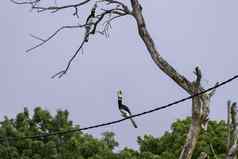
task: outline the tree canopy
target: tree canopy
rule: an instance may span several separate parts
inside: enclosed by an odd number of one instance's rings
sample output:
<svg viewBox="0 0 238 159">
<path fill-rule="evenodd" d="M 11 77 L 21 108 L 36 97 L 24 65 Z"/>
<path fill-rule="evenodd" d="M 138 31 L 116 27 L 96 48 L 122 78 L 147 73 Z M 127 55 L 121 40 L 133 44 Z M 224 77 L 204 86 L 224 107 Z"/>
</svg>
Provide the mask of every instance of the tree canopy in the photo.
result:
<svg viewBox="0 0 238 159">
<path fill-rule="evenodd" d="M 163 159 L 177 159 L 182 149 L 183 144 L 184 144 L 189 127 L 191 122 L 191 118 L 188 118 L 184 120 L 178 120 L 172 124 L 171 129 L 170 131 L 165 132 L 163 136 L 156 138 L 150 135 L 146 135 L 142 138 L 138 136 L 138 142 L 140 146 L 140 152 L 143 153 L 151 153 L 158 156 L 158 158 Z M 214 154 L 212 152 L 211 147 L 211 145 L 214 150 L 218 158 L 222 156 L 224 158 L 226 151 L 226 144 L 227 130 L 226 123 L 223 121 L 209 121 L 208 130 L 207 132 L 203 131 L 199 137 L 198 143 L 193 154 L 193 159 L 197 159 L 201 152 L 206 152 L 212 159 L 214 158 Z"/>
<path fill-rule="evenodd" d="M 111 22 L 125 16 L 130 16 L 135 20 L 138 33 L 152 59 L 159 69 L 165 73 L 169 77 L 191 96 L 196 95 L 192 99 L 192 113 L 191 117 L 192 121 L 185 140 L 184 134 L 180 134 L 177 136 L 172 133 L 172 137 L 179 137 L 177 138 L 180 142 L 185 141 L 183 146 L 176 142 L 177 147 L 175 147 L 171 153 L 166 154 L 167 151 L 158 150 L 160 147 L 156 149 L 152 146 L 145 149 L 153 149 L 153 151 L 139 151 L 139 155 L 149 155 L 149 158 L 154 158 L 154 153 L 156 158 L 161 157 L 165 153 L 167 158 L 172 158 L 180 151 L 179 159 L 190 159 L 194 156 L 194 151 L 198 142 L 199 138 L 204 130 L 207 130 L 210 108 L 210 102 L 216 88 L 222 84 L 218 84 L 211 89 L 205 89 L 201 84 L 201 80 L 203 76 L 201 71 L 198 65 L 195 69 L 196 80 L 190 81 L 188 77 L 181 74 L 170 64 L 163 57 L 160 51 L 156 46 L 154 41 L 147 27 L 145 18 L 143 14 L 143 4 L 138 0 L 131 0 L 127 3 L 119 0 L 103 0 L 97 1 L 85 0 L 81 2 L 58 6 L 55 0 L 55 4 L 44 3 L 40 0 L 29 1 L 25 0 L 21 1 L 11 0 L 11 2 L 20 5 L 29 5 L 33 11 L 37 11 L 38 13 L 47 12 L 55 13 L 67 9 L 74 9 L 73 15 L 84 21 L 82 23 L 75 25 L 63 26 L 58 29 L 46 39 L 33 35 L 31 36 L 41 42 L 26 51 L 29 52 L 43 45 L 52 39 L 56 34 L 65 29 L 85 28 L 85 33 L 83 39 L 67 63 L 65 68 L 51 77 L 53 78 L 57 77 L 62 78 L 68 71 L 72 62 L 79 54 L 79 52 L 83 50 L 83 46 L 90 41 L 90 37 L 99 33 L 108 37 L 108 29 L 111 28 Z M 46 133 L 51 131 L 56 128 L 48 120 L 37 123 L 43 132 L 47 131 Z M 156 141 L 145 136 L 144 138 L 138 138 L 138 144 L 142 143 L 148 139 L 152 140 L 154 145 L 160 143 L 160 139 L 155 139 L 159 141 Z M 89 14 L 81 17 L 79 10 L 84 7 L 87 9 Z M 69 129 L 73 126 L 69 124 L 59 126 L 67 126 L 59 129 Z M 59 136 L 58 142 L 62 144 L 62 140 L 67 137 Z M 209 147 L 215 155 L 213 144 L 209 143 Z M 48 113 L 41 114 L 49 118 Z M 37 129 L 32 132 L 35 133 L 39 133 Z M 125 152 L 131 151 L 130 149 L 126 149 Z M 166 135 L 171 135 L 168 131 Z M 72 139 L 70 136 L 67 141 Z M 103 29 L 100 29 L 100 24 Z M 49 140 L 45 138 L 42 140 Z M 165 143 L 167 144 L 172 144 L 173 143 Z M 213 90 L 210 92 L 207 90 Z M 111 148 L 110 144 L 109 148 Z"/>
<path fill-rule="evenodd" d="M 97 139 L 90 135 L 85 133 L 79 132 L 76 132 L 63 135 L 57 135 L 46 137 L 36 138 L 32 138 L 21 140 L 6 140 L 0 144 L 0 154 L 1 158 L 8 159 L 12 158 L 31 159 L 55 159 L 62 158 L 73 159 L 96 158 L 101 158 L 106 156 L 113 159 L 113 154 L 112 149 L 119 144 L 114 140 L 114 134 L 109 132 L 103 134 L 102 139 Z M 69 119 L 69 112 L 67 111 L 58 110 L 55 116 L 53 116 L 47 111 L 39 107 L 34 109 L 34 114 L 30 117 L 29 112 L 25 107 L 24 112 L 17 114 L 16 119 L 10 119 L 6 117 L 1 123 L 0 131 L 0 135 L 2 138 L 11 137 L 22 137 L 54 132 L 71 130 L 79 127 L 77 124 L 75 127 Z"/>
<path fill-rule="evenodd" d="M 12 140 L 8 137 L 13 137 L 17 138 L 61 131 L 65 131 L 79 128 L 79 125 L 74 125 L 72 121 L 69 120 L 69 112 L 66 110 L 58 110 L 54 116 L 47 111 L 42 109 L 41 107 L 36 107 L 32 116 L 26 107 L 23 112 L 17 114 L 14 120 L 5 117 L 0 126 L 0 138 L 6 140 L 1 140 L 0 147 L 0 158 L 5 159 L 17 158 L 21 159 L 87 159 L 147 159 L 176 159 L 178 158 L 186 139 L 187 132 L 191 123 L 191 118 L 187 118 L 183 120 L 178 120 L 172 124 L 171 129 L 163 134 L 161 137 L 155 137 L 146 133 L 143 137 L 138 137 L 137 141 L 139 145 L 139 149 L 135 150 L 126 147 L 119 151 L 115 151 L 115 149 L 119 144 L 115 139 L 115 134 L 112 132 L 106 132 L 102 133 L 102 137 L 98 139 L 89 134 L 82 132 L 77 132 L 60 135 L 55 135 L 46 137 Z M 209 123 L 207 132 L 203 131 L 200 136 L 195 150 L 193 155 L 193 159 L 197 159 L 201 152 L 206 152 L 210 157 L 212 159 L 214 158 L 214 154 L 211 149 L 213 149 L 217 157 L 224 157 L 226 152 L 226 147 L 227 127 L 225 121 L 210 121 Z"/>
</svg>

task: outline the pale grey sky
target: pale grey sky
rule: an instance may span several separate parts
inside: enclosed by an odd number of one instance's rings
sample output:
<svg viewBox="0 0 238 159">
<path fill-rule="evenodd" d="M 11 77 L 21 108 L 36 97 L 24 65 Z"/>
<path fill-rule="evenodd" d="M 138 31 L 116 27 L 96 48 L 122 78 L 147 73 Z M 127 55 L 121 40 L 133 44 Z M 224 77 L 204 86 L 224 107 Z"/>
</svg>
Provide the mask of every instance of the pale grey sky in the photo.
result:
<svg viewBox="0 0 238 159">
<path fill-rule="evenodd" d="M 67 60 L 80 43 L 84 30 L 65 30 L 47 44 L 26 55 L 25 50 L 39 42 L 29 37 L 31 33 L 45 38 L 60 26 L 75 24 L 78 20 L 72 16 L 72 10 L 62 11 L 55 14 L 46 13 L 40 14 L 30 11 L 29 6 L 18 6 L 9 2 L 8 0 L 3 0 L 0 6 L 0 13 L 1 25 L 0 34 L 1 52 L 0 56 L 1 86 L 0 93 L 1 97 L 0 104 L 1 108 L 0 119 L 5 115 L 13 117 L 25 107 L 32 109 L 39 105 L 53 112 L 60 108 L 68 110 L 73 121 L 83 127 L 101 122 L 115 120 L 121 118 L 117 106 L 116 90 L 123 89 L 125 96 L 125 103 L 130 106 L 133 113 L 138 113 L 155 107 L 163 105 L 189 95 L 158 69 L 151 59 L 149 55 L 137 33 L 135 22 L 131 17 L 124 17 L 113 24 L 110 38 L 106 39 L 101 36 L 94 37 L 84 48 L 84 54 L 77 57 L 67 75 L 60 79 L 50 79 L 51 75 L 65 67 Z M 170 63 L 181 73 L 191 80 L 195 78 L 192 72 L 198 64 L 203 70 L 203 83 L 205 87 L 211 86 L 217 82 L 225 80 L 237 74 L 238 47 L 237 42 L 238 32 L 237 11 L 238 1 L 234 0 L 226 1 L 208 0 L 188 0 L 142 1 L 143 5 L 143 12 L 150 32 L 162 55 Z M 137 147 L 136 137 L 148 134 L 159 136 L 169 129 L 172 122 L 179 118 L 184 118 L 191 114 L 191 102 L 185 102 L 174 107 L 135 119 L 139 128 L 135 129 L 127 122 L 88 131 L 85 131 L 99 137 L 103 131 L 114 131 L 121 146 Z M 210 118 L 215 119 L 226 119 L 226 103 L 228 99 L 238 101 L 237 93 L 238 82 L 235 81 L 218 90 L 212 100 Z"/>
</svg>

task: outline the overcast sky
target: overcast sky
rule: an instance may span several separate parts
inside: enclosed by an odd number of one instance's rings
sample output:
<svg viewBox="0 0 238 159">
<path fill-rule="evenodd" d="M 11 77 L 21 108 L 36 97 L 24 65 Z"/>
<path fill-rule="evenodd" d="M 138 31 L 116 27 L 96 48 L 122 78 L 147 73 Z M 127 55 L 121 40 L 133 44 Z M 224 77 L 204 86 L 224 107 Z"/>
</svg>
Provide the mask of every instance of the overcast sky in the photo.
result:
<svg viewBox="0 0 238 159">
<path fill-rule="evenodd" d="M 109 40 L 99 35 L 90 39 L 89 43 L 84 48 L 84 54 L 77 57 L 67 75 L 60 79 L 50 79 L 52 75 L 65 67 L 68 60 L 79 45 L 83 37 L 84 30 L 65 30 L 59 34 L 47 44 L 27 54 L 25 50 L 39 42 L 28 35 L 33 34 L 45 38 L 61 26 L 76 24 L 79 20 L 71 15 L 74 11 L 70 9 L 53 14 L 47 13 L 39 14 L 30 11 L 30 6 L 18 6 L 9 2 L 8 0 L 3 0 L 0 6 L 0 17 L 1 21 L 0 38 L 1 49 L 0 60 L 1 83 L 0 92 L 1 97 L 0 104 L 1 108 L 0 119 L 5 115 L 13 117 L 19 112 L 23 111 L 23 107 L 28 107 L 31 111 L 37 106 L 41 106 L 53 113 L 58 109 L 67 109 L 70 113 L 70 118 L 77 124 L 83 127 L 106 121 L 121 119 L 117 104 L 116 90 L 122 89 L 125 96 L 125 103 L 130 106 L 132 113 L 138 113 L 159 106 L 164 105 L 175 100 L 188 96 L 189 95 L 156 67 L 137 32 L 135 22 L 131 17 L 124 17 L 113 23 Z M 222 1 L 212 0 L 182 0 L 178 1 L 172 0 L 161 1 L 155 0 L 143 1 L 143 13 L 146 19 L 148 29 L 163 57 L 182 74 L 192 81 L 195 77 L 193 71 L 196 66 L 200 66 L 203 74 L 203 84 L 205 88 L 212 86 L 218 81 L 223 81 L 237 74 L 238 62 L 238 42 L 237 0 Z M 115 125 L 85 131 L 99 138 L 102 132 L 109 131 L 115 132 L 117 139 L 122 147 L 127 146 L 137 149 L 136 137 L 148 134 L 158 137 L 170 128 L 171 123 L 180 118 L 185 118 L 191 114 L 191 100 L 171 108 L 140 117 L 135 119 L 139 128 L 134 130 L 129 120 Z M 210 118 L 226 120 L 226 103 L 228 99 L 238 102 L 238 80 L 218 89 L 212 100 Z M 86 7 L 82 12 L 88 13 Z"/>
</svg>

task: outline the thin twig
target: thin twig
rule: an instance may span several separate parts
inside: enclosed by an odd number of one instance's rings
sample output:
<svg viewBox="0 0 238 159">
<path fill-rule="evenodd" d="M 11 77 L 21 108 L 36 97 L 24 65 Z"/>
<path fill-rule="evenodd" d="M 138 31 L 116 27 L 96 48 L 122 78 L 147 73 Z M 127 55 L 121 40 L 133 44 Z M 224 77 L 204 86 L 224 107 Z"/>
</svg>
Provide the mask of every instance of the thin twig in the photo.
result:
<svg viewBox="0 0 238 159">
<path fill-rule="evenodd" d="M 60 78 L 67 73 L 70 67 L 72 62 L 76 57 L 81 49 L 82 49 L 84 44 L 85 44 L 85 42 L 87 41 L 83 40 L 80 46 L 73 55 L 68 62 L 66 68 L 63 70 L 55 74 L 51 77 L 52 79 L 58 76 L 58 78 Z"/>
<path fill-rule="evenodd" d="M 66 29 L 81 28 L 85 26 L 86 25 L 76 25 L 72 26 L 63 26 L 55 31 L 55 32 L 46 39 L 44 40 L 38 37 L 36 38 L 36 37 L 35 35 L 34 38 L 38 39 L 41 39 L 42 42 L 36 45 L 31 48 L 26 50 L 27 53 L 41 46 L 46 43 L 59 33 L 61 30 Z M 32 35 L 31 36 L 33 37 Z"/>
<path fill-rule="evenodd" d="M 212 153 L 215 159 L 218 159 L 212 144 L 210 143 L 209 142 L 209 146 Z"/>
<path fill-rule="evenodd" d="M 111 24 L 110 24 L 113 20 L 126 15 L 130 14 L 128 7 L 123 3 L 116 0 L 103 0 L 101 1 L 96 1 L 91 11 L 90 15 L 88 15 L 87 19 L 84 25 L 64 26 L 58 29 L 46 39 L 36 36 L 31 34 L 30 36 L 35 39 L 40 40 L 40 42 L 36 45 L 26 50 L 27 53 L 45 44 L 51 40 L 53 38 L 61 31 L 65 29 L 82 28 L 86 28 L 86 32 L 84 38 L 79 47 L 74 53 L 67 63 L 65 69 L 53 75 L 51 78 L 55 78 L 56 77 L 60 78 L 67 73 L 73 61 L 79 53 L 82 50 L 85 43 L 88 42 L 89 36 L 94 34 L 97 32 L 103 33 L 99 31 L 97 31 L 97 27 L 99 23 L 101 23 L 106 15 L 115 15 L 115 16 L 111 18 L 104 23 L 103 22 L 104 28 L 104 35 L 108 35 L 108 29 L 111 28 Z M 38 4 L 42 1 L 41 0 L 37 0 L 31 1 L 24 0 L 20 2 L 16 0 L 9 0 L 12 2 L 16 4 L 26 4 L 31 5 L 32 9 L 33 10 L 37 10 L 37 12 L 52 11 L 50 12 L 54 13 L 60 10 L 68 8 L 73 8 L 74 10 L 73 16 L 79 17 L 78 12 L 78 7 L 84 5 L 93 0 L 85 0 L 82 2 L 75 4 L 70 5 L 58 6 L 55 3 L 54 6 L 47 6 L 43 7 Z M 111 5 L 111 9 L 105 9 L 101 8 L 102 13 L 95 15 L 95 12 L 97 8 L 97 3 L 99 2 L 104 2 L 104 5 Z M 95 18 L 96 22 L 89 22 L 90 17 L 91 18 Z M 116 4 L 117 6 L 113 5 Z M 107 4 L 105 4 L 106 1 Z"/>
<path fill-rule="evenodd" d="M 60 7 L 56 6 L 44 7 L 36 6 L 36 4 L 37 4 L 42 0 L 28 1 L 30 2 L 26 1 L 21 2 L 14 0 L 9 0 L 12 2 L 16 4 L 27 4 L 32 5 L 32 9 L 36 9 L 39 12 L 47 11 L 51 11 L 56 12 L 60 10 L 70 8 L 74 8 L 84 5 L 89 2 L 92 0 L 86 0 L 82 2 L 75 4 L 70 5 L 58 6 Z"/>
<path fill-rule="evenodd" d="M 30 35 L 31 37 L 40 41 L 44 42 L 47 41 L 35 35 L 31 34 Z"/>
</svg>

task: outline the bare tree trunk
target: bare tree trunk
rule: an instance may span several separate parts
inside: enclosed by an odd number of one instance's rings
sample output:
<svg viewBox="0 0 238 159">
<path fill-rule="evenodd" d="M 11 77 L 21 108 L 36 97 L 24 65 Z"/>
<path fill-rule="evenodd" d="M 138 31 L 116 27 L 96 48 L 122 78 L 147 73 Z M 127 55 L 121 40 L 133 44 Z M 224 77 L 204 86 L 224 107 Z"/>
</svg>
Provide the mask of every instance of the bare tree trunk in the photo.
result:
<svg viewBox="0 0 238 159">
<path fill-rule="evenodd" d="M 156 65 L 166 74 L 170 77 L 180 86 L 190 94 L 192 95 L 193 93 L 193 88 L 192 83 L 183 76 L 178 73 L 168 62 L 164 60 L 155 46 L 154 42 L 149 33 L 146 27 L 145 21 L 143 16 L 142 13 L 142 8 L 138 0 L 131 0 L 131 4 L 133 9 L 132 14 L 136 20 L 139 34 L 143 41 L 147 49 Z"/>
<path fill-rule="evenodd" d="M 237 114 L 238 112 L 237 108 L 236 103 L 233 103 L 231 106 L 230 113 L 231 121 L 231 125 L 227 125 L 230 127 L 231 127 L 231 131 L 229 130 L 228 138 L 229 144 L 228 142 L 229 146 L 228 144 L 229 149 L 227 154 L 226 159 L 237 159 L 238 147 L 237 143 L 238 137 L 238 118 Z M 230 106 L 230 102 L 228 102 L 228 110 Z"/>
<path fill-rule="evenodd" d="M 228 128 L 227 137 L 227 152 L 228 152 L 230 148 L 230 144 L 231 132 L 231 102 L 230 99 L 227 103 L 227 130 Z"/>
<path fill-rule="evenodd" d="M 188 132 L 186 142 L 185 144 L 180 154 L 180 155 L 179 159 L 183 159 L 188 158 L 190 159 L 197 143 L 197 141 L 199 134 L 201 130 L 200 122 L 197 121 L 199 120 L 194 120 L 193 118 L 192 123 L 191 127 L 190 125 L 189 134 Z"/>
<path fill-rule="evenodd" d="M 209 110 L 210 98 L 211 96 L 208 94 L 204 94 L 193 98 L 192 103 L 192 123 L 188 132 L 186 141 L 180 154 L 180 155 L 179 159 L 191 159 L 192 157 L 193 152 L 196 146 L 199 135 L 202 128 L 206 130 L 207 129 L 208 119 Z M 194 82 L 194 91 L 195 93 L 199 93 L 200 82 L 201 72 L 197 69 L 196 68 L 197 80 L 195 84 Z"/>
<path fill-rule="evenodd" d="M 139 0 L 130 0 L 132 8 L 132 12 L 122 1 L 116 0 L 104 0 L 99 2 L 105 2 L 107 6 L 112 3 L 114 7 L 113 6 L 110 10 L 101 8 L 103 12 L 96 15 L 97 19 L 95 22 L 89 23 L 88 22 L 95 18 L 95 12 L 97 8 L 97 3 L 100 1 L 96 1 L 94 6 L 91 10 L 91 12 L 88 16 L 85 25 L 68 26 L 64 26 L 59 29 L 49 37 L 45 40 L 41 40 L 42 42 L 26 51 L 28 52 L 37 48 L 43 45 L 55 36 L 59 32 L 64 29 L 71 28 L 82 28 L 93 27 L 93 31 L 87 32 L 86 36 L 78 48 L 68 62 L 65 69 L 55 74 L 52 78 L 59 77 L 59 78 L 66 74 L 70 67 L 72 62 L 82 49 L 85 43 L 88 42 L 88 35 L 94 35 L 98 25 L 107 15 L 111 15 L 110 16 L 109 20 L 104 21 L 107 26 L 110 26 L 110 22 L 114 19 L 127 15 L 132 15 L 135 19 L 137 24 L 138 32 L 153 60 L 158 67 L 167 75 L 189 94 L 192 95 L 199 93 L 204 90 L 200 84 L 201 76 L 202 78 L 201 72 L 197 66 L 195 72 L 197 76 L 196 81 L 192 82 L 185 77 L 179 73 L 161 56 L 159 51 L 156 47 L 153 40 L 146 27 L 146 24 L 142 12 L 142 7 L 139 2 Z M 210 98 L 213 93 L 207 93 L 194 97 L 192 101 L 192 121 L 191 126 L 187 135 L 186 143 L 184 145 L 180 155 L 179 159 L 191 159 L 193 151 L 194 151 L 200 132 L 202 128 L 206 130 L 208 121 Z M 32 1 L 23 0 L 22 2 L 18 2 L 11 0 L 14 4 L 28 4 L 32 6 L 32 10 L 42 11 L 40 12 L 49 11 L 55 12 L 67 8 L 73 8 L 75 11 L 74 15 L 78 17 L 78 7 L 85 5 L 91 2 L 90 0 L 86 0 L 73 5 L 67 5 L 59 7 L 55 6 L 45 7 L 38 7 L 38 4 L 42 1 L 38 0 Z M 105 27 L 102 33 L 107 34 L 107 27 Z M 37 39 L 42 39 L 35 36 L 31 36 Z"/>
<path fill-rule="evenodd" d="M 201 76 L 201 72 L 197 66 L 196 70 L 197 79 L 195 82 L 191 82 L 186 78 L 177 72 L 168 62 L 163 59 L 158 50 L 155 46 L 154 42 L 149 33 L 146 27 L 146 23 L 142 14 L 142 7 L 138 0 L 131 0 L 132 9 L 132 14 L 136 20 L 139 34 L 145 45 L 153 60 L 158 67 L 167 75 L 172 79 L 181 87 L 191 95 L 201 92 L 203 89 L 200 84 Z M 179 159 L 191 159 L 194 150 L 200 133 L 201 129 L 202 128 L 206 129 L 208 121 L 210 98 L 213 93 L 209 94 L 208 93 L 195 97 L 192 102 L 192 123 L 187 136 L 186 142 L 184 146 L 180 155 Z"/>
</svg>

